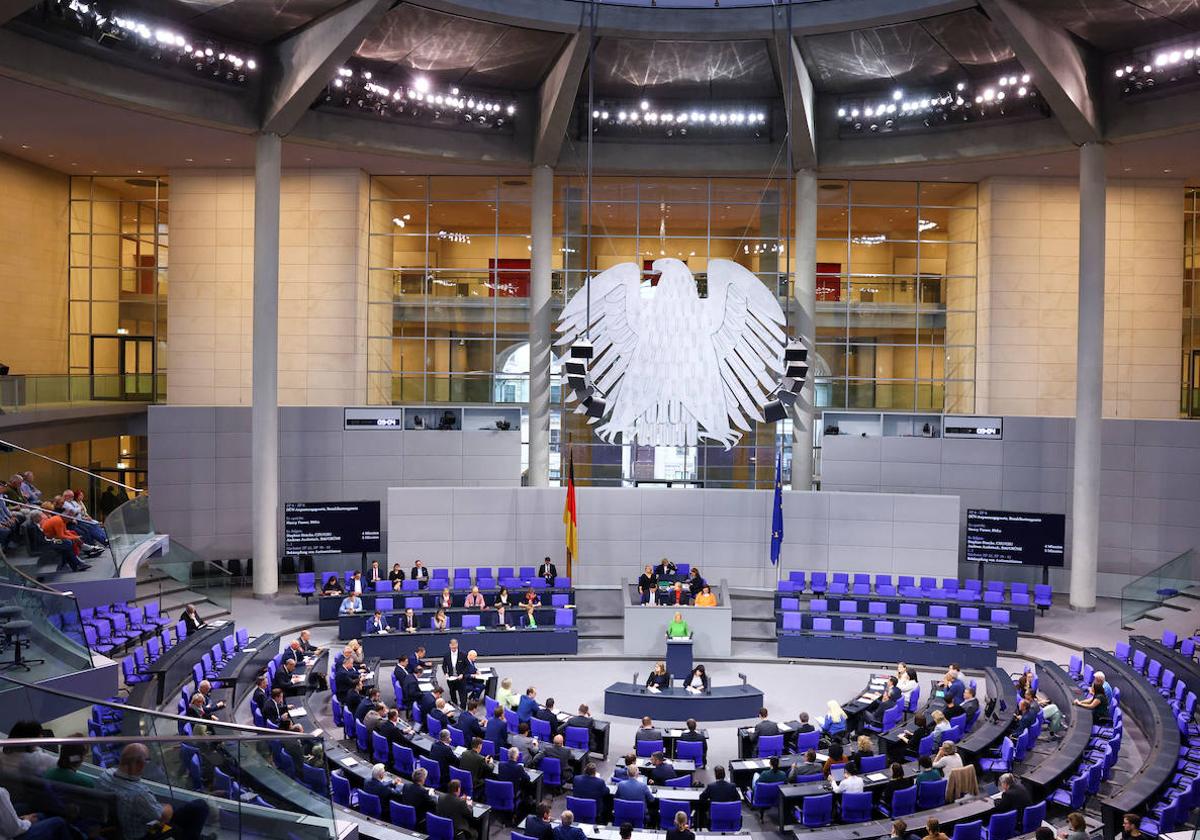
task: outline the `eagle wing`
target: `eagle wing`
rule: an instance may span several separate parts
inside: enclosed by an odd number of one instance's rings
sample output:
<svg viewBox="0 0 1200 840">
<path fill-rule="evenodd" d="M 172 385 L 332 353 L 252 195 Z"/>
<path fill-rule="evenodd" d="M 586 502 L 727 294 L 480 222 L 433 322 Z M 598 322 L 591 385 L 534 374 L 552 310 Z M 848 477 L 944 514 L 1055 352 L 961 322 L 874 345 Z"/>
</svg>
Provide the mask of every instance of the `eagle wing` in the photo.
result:
<svg viewBox="0 0 1200 840">
<path fill-rule="evenodd" d="M 710 336 L 724 386 L 725 408 L 733 425 L 744 431 L 750 431 L 744 415 L 764 423 L 761 408 L 766 396 L 775 386 L 784 369 L 783 352 L 786 341 L 785 329 L 786 319 L 776 297 L 756 275 L 737 263 L 723 259 L 713 259 L 708 264 L 708 295 L 705 304 L 706 328 Z"/>
<path fill-rule="evenodd" d="M 593 384 L 607 397 L 607 411 L 615 404 L 622 378 L 637 348 L 641 326 L 640 269 L 635 263 L 621 263 L 589 278 L 563 309 L 559 323 L 560 337 L 557 346 L 569 345 L 588 336 L 588 290 L 591 289 L 590 338 L 594 347 L 594 356 L 589 366 Z"/>
</svg>

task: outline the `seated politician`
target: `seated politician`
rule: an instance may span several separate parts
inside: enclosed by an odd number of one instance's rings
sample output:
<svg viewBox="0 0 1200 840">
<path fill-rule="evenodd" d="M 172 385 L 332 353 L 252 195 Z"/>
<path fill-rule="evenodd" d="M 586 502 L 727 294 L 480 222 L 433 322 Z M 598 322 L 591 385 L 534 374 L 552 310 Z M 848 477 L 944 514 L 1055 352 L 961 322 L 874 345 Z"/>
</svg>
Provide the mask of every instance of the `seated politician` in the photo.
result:
<svg viewBox="0 0 1200 840">
<path fill-rule="evenodd" d="M 698 607 L 713 607 L 717 606 L 717 597 L 712 591 L 711 586 L 706 584 L 695 598 L 694 605 Z"/>
<path fill-rule="evenodd" d="M 376 634 L 388 632 L 388 624 L 381 611 L 376 610 L 371 618 L 367 620 L 364 630 L 368 634 Z"/>
<path fill-rule="evenodd" d="M 663 690 L 669 687 L 670 683 L 670 676 L 667 671 L 665 663 L 661 661 L 656 664 L 654 669 L 647 678 L 646 687 L 656 689 Z"/>
<path fill-rule="evenodd" d="M 322 594 L 326 596 L 343 595 L 344 591 L 340 575 L 335 573 L 329 575 L 325 580 L 323 585 Z"/>
<path fill-rule="evenodd" d="M 706 667 L 702 664 L 697 664 L 693 669 L 691 673 L 684 683 L 684 688 L 699 691 L 707 692 L 710 687 L 710 680 L 706 673 Z"/>
<path fill-rule="evenodd" d="M 339 615 L 349 615 L 359 613 L 363 611 L 363 606 L 362 601 L 357 593 L 351 592 L 348 596 L 344 598 L 339 608 Z"/>
</svg>

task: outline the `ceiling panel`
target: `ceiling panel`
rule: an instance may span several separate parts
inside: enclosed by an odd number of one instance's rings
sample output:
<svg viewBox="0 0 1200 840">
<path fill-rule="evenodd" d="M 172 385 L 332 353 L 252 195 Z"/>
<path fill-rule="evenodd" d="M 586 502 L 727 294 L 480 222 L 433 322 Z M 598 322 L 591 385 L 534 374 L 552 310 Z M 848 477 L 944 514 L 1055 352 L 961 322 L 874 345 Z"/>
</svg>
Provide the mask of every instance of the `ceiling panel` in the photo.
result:
<svg viewBox="0 0 1200 840">
<path fill-rule="evenodd" d="M 706 99 L 753 98 L 771 98 L 778 95 L 779 89 L 765 41 L 662 41 L 601 38 L 594 49 L 596 94 L 607 97 L 662 96 L 674 98 L 699 97 Z"/>
<path fill-rule="evenodd" d="M 400 5 L 387 14 L 379 27 L 363 41 L 356 53 L 360 59 L 390 65 L 400 71 L 415 71 L 432 77 L 443 84 L 455 84 L 512 90 L 530 90 L 540 84 L 566 41 L 564 34 L 525 29 L 460 17 L 409 5 Z"/>
<path fill-rule="evenodd" d="M 1057 0 L 1019 0 L 1025 7 L 1062 27 L 1106 52 L 1115 52 L 1183 36 L 1200 30 L 1200 0 Z"/>
<path fill-rule="evenodd" d="M 892 84 L 914 87 L 955 83 L 963 78 L 1003 72 L 1014 60 L 1012 50 L 1000 37 L 988 19 L 979 10 L 968 10 L 899 24 L 805 37 L 803 49 L 806 63 L 816 86 L 823 91 L 838 93 L 865 91 Z"/>
<path fill-rule="evenodd" d="M 318 17 L 343 4 L 344 0 L 130 0 L 122 5 L 122 11 L 143 13 L 158 20 L 172 20 L 234 42 L 258 44 L 273 40 L 306 25 Z"/>
</svg>

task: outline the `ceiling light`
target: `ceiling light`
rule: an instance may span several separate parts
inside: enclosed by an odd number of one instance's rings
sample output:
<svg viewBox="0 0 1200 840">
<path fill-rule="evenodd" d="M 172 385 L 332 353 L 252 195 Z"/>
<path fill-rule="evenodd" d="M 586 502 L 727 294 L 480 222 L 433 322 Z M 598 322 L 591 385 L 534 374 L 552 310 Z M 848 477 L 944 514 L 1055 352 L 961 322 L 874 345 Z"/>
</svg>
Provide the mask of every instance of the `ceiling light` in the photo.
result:
<svg viewBox="0 0 1200 840">
<path fill-rule="evenodd" d="M 413 83 L 413 86 L 416 91 L 423 94 L 428 92 L 430 89 L 430 83 L 428 78 L 422 76 L 416 78 Z"/>
<path fill-rule="evenodd" d="M 647 100 L 642 100 L 640 103 L 641 110 L 645 111 L 649 109 L 650 105 Z"/>
</svg>

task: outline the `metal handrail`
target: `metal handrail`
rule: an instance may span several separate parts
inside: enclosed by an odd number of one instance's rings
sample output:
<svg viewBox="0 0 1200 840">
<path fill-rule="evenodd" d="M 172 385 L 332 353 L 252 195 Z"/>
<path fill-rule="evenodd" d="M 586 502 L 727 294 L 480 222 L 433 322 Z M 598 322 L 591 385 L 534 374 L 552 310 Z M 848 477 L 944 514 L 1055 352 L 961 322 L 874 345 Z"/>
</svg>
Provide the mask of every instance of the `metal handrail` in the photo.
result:
<svg viewBox="0 0 1200 840">
<path fill-rule="evenodd" d="M 6 440 L 0 439 L 0 445 L 11 449 L 17 450 L 73 471 L 80 472 L 99 481 L 126 489 L 138 494 L 148 492 L 144 489 L 137 488 L 68 463 L 36 452 Z"/>
</svg>

